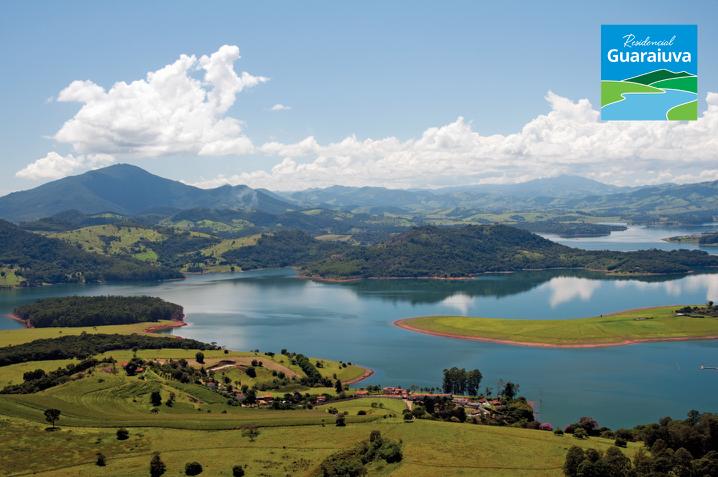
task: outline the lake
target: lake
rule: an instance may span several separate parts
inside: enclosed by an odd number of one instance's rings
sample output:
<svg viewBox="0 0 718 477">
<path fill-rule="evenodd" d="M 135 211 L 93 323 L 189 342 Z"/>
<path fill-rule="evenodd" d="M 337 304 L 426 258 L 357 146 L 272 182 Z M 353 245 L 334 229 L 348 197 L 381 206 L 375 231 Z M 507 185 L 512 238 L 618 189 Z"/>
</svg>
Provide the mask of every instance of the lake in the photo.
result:
<svg viewBox="0 0 718 477">
<path fill-rule="evenodd" d="M 589 414 L 611 428 L 653 421 L 663 416 L 683 417 L 689 409 L 718 412 L 718 372 L 699 370 L 700 363 L 718 365 L 718 341 L 651 343 L 619 347 L 586 349 L 535 349 L 428 336 L 394 328 L 393 320 L 419 315 L 452 314 L 534 319 L 586 317 L 636 307 L 704 302 L 718 297 L 718 274 L 698 274 L 681 277 L 611 278 L 594 273 L 574 271 L 529 272 L 485 275 L 474 280 L 454 281 L 407 280 L 370 280 L 354 283 L 318 283 L 297 278 L 290 269 L 238 273 L 191 276 L 185 280 L 156 283 L 109 285 L 66 285 L 41 288 L 0 291 L 0 313 L 9 313 L 15 306 L 44 297 L 71 294 L 144 294 L 158 296 L 184 306 L 190 326 L 173 331 L 182 336 L 218 343 L 236 349 L 257 349 L 276 352 L 283 348 L 315 356 L 351 361 L 372 368 L 377 373 L 365 383 L 410 386 L 440 386 L 442 369 L 454 366 L 480 369 L 484 375 L 483 385 L 495 389 L 500 378 L 520 383 L 522 394 L 537 404 L 541 420 L 563 425 Z M 654 238 L 689 233 L 687 229 L 673 229 L 667 234 L 649 229 L 635 228 L 604 238 L 559 240 L 574 246 L 609 248 L 624 249 L 675 246 Z M 0 320 L 0 328 L 11 329 L 19 325 L 11 320 Z"/>
<path fill-rule="evenodd" d="M 697 94 L 690 92 L 679 90 L 666 90 L 662 93 L 623 93 L 624 100 L 607 105 L 601 108 L 601 120 L 622 120 L 628 118 L 640 118 L 643 120 L 666 120 L 668 111 L 674 107 L 697 99 Z"/>
</svg>

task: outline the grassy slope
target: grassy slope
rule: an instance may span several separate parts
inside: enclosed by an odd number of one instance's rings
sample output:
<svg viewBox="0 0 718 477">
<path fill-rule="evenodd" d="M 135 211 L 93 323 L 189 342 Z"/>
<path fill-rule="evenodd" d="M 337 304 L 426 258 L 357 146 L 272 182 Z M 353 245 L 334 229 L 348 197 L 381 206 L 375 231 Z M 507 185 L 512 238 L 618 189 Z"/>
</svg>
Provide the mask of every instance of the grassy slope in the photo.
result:
<svg viewBox="0 0 718 477">
<path fill-rule="evenodd" d="M 668 89 L 674 89 L 697 93 L 697 76 L 690 76 L 688 77 L 683 77 L 667 79 L 655 82 L 649 85 L 657 88 Z"/>
<path fill-rule="evenodd" d="M 312 474 L 321 460 L 337 450 L 349 447 L 368 436 L 371 430 L 378 429 L 384 435 L 403 441 L 404 461 L 387 469 L 375 468 L 370 475 L 383 475 L 420 477 L 441 475 L 448 476 L 501 476 L 505 475 L 560 476 L 566 449 L 572 445 L 605 449 L 611 441 L 596 438 L 580 441 L 569 436 L 561 437 L 541 431 L 424 421 L 405 424 L 396 419 L 385 419 L 370 423 L 351 424 L 344 428 L 316 425 L 296 427 L 276 427 L 263 429 L 255 442 L 250 442 L 237 431 L 219 431 L 183 430 L 156 428 L 133 428 L 127 441 L 116 441 L 113 429 L 85 428 L 63 429 L 53 433 L 45 432 L 42 426 L 15 419 L 0 418 L 0 439 L 10 443 L 0 455 L 0 465 L 12 475 L 22 471 L 37 471 L 41 475 L 66 476 L 105 475 L 110 476 L 145 475 L 152 451 L 159 451 L 168 468 L 167 476 L 181 474 L 185 463 L 194 460 L 201 462 L 205 469 L 203 475 L 231 475 L 231 466 L 237 464 L 247 465 L 247 475 L 287 476 L 307 476 Z M 96 451 L 102 451 L 108 458 L 108 466 L 102 469 L 94 465 Z M 626 453 L 633 454 L 638 446 L 631 445 Z M 44 459 L 34 458 L 41 452 Z"/>
<path fill-rule="evenodd" d="M 672 120 L 694 120 L 698 117 L 697 114 L 698 103 L 696 99 L 695 101 L 690 102 L 679 105 L 672 108 L 667 112 L 667 119 Z"/>
<path fill-rule="evenodd" d="M 0 266 L 0 288 L 5 287 L 15 287 L 19 286 L 22 280 L 22 276 L 18 274 L 14 268 Z"/>
<path fill-rule="evenodd" d="M 675 307 L 657 307 L 649 309 L 632 310 L 601 317 L 559 320 L 526 320 L 446 316 L 422 317 L 405 320 L 406 324 L 424 331 L 450 334 L 459 337 L 496 339 L 524 343 L 563 345 L 619 344 L 628 340 L 654 340 L 718 336 L 718 319 L 674 316 Z"/>
<path fill-rule="evenodd" d="M 49 234 L 52 238 L 59 238 L 69 243 L 81 246 L 85 251 L 108 255 L 131 255 L 138 259 L 146 261 L 157 261 L 157 254 L 138 243 L 142 241 L 158 242 L 164 239 L 163 235 L 153 229 L 130 226 L 120 226 L 109 224 L 86 227 L 71 231 Z"/>
<path fill-rule="evenodd" d="M 628 93 L 663 93 L 663 90 L 648 85 L 624 81 L 601 81 L 601 107 L 620 101 L 624 99 L 623 94 Z"/>
</svg>

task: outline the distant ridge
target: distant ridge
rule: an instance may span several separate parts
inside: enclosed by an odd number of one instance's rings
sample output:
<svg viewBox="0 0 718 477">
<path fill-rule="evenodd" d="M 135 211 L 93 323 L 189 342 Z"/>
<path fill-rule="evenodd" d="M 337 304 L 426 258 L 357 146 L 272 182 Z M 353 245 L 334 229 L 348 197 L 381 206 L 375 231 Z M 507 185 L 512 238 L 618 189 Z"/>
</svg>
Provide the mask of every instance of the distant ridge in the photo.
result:
<svg viewBox="0 0 718 477">
<path fill-rule="evenodd" d="M 199 207 L 233 209 L 248 209 L 272 213 L 280 213 L 293 208 L 288 202 L 283 201 L 273 194 L 243 186 L 224 186 L 213 189 L 202 189 L 176 181 L 159 177 L 133 165 L 119 164 L 64 178 L 24 191 L 12 193 L 0 198 L 0 218 L 16 222 L 32 220 L 51 216 L 63 211 L 74 210 L 88 214 L 111 212 L 132 215 L 156 211 L 181 210 Z"/>
</svg>

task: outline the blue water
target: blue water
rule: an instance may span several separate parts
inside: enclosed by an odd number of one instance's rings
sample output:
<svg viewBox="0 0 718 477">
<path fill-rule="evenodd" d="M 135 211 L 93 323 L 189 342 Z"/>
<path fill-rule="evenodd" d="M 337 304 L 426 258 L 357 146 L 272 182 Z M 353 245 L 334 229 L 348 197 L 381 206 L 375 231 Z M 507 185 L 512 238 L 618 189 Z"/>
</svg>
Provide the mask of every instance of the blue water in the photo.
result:
<svg viewBox="0 0 718 477">
<path fill-rule="evenodd" d="M 697 94 L 685 91 L 669 90 L 664 93 L 652 93 L 648 94 L 630 93 L 624 93 L 625 100 L 605 106 L 601 109 L 601 120 L 628 120 L 632 119 L 651 120 L 666 120 L 666 114 L 672 107 L 697 99 Z"/>
<path fill-rule="evenodd" d="M 377 372 L 367 383 L 410 386 L 440 386 L 442 369 L 453 366 L 481 369 L 485 377 L 483 385 L 496 389 L 499 378 L 519 382 L 523 394 L 538 404 L 541 419 L 562 426 L 586 414 L 597 418 L 601 424 L 616 427 L 653 421 L 665 415 L 681 418 L 690 408 L 718 412 L 718 372 L 698 370 L 700 363 L 718 365 L 718 342 L 704 341 L 645 344 L 610 348 L 553 350 L 517 347 L 428 336 L 399 329 L 391 325 L 394 320 L 418 315 L 455 314 L 534 319 L 583 317 L 638 307 L 718 300 L 718 274 L 699 274 L 682 277 L 612 278 L 585 272 L 560 271 L 489 275 L 470 281 L 373 280 L 343 284 L 317 283 L 296 278 L 290 269 L 194 276 L 185 280 L 151 284 L 64 286 L 0 291 L 0 313 L 9 313 L 16 305 L 43 297 L 67 294 L 150 294 L 184 305 L 190 325 L 175 332 L 183 336 L 217 342 L 230 348 L 275 351 L 284 348 L 313 355 L 355 362 L 372 368 Z M 644 249 L 656 245 L 645 237 L 664 233 L 642 228 L 631 233 L 631 241 L 643 237 Z M 611 242 L 611 237 L 601 239 L 616 249 L 633 242 Z M 0 320 L 0 327 L 11 328 L 19 326 L 11 320 Z M 591 239 L 572 240 L 574 246 L 589 244 Z"/>
</svg>

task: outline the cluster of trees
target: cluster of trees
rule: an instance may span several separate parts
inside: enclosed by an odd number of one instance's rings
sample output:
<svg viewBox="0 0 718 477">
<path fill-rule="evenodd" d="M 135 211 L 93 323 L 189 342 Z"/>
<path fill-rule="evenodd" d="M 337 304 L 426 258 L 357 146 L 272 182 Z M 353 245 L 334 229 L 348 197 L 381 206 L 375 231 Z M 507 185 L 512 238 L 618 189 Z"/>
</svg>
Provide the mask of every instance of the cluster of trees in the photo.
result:
<svg viewBox="0 0 718 477">
<path fill-rule="evenodd" d="M 686 420 L 676 420 L 666 417 L 655 423 L 637 426 L 629 430 L 623 429 L 612 433 L 604 428 L 600 428 L 592 418 L 583 418 L 569 427 L 575 436 L 600 435 L 604 436 L 615 435 L 617 445 L 624 446 L 627 440 L 641 440 L 649 451 L 639 450 L 632 461 L 623 455 L 617 447 L 613 447 L 604 454 L 591 449 L 585 451 L 577 447 L 569 448 L 564 466 L 564 473 L 570 477 L 593 476 L 597 477 L 612 476 L 641 477 L 666 476 L 687 477 L 700 477 L 718 475 L 718 415 L 691 410 Z"/>
<path fill-rule="evenodd" d="M 451 367 L 453 368 L 443 370 L 443 387 L 444 393 L 475 396 L 479 394 L 479 389 L 483 376 L 479 369 L 468 370 L 463 368 Z"/>
<path fill-rule="evenodd" d="M 629 252 L 605 251 L 588 251 L 564 246 L 527 231 L 504 225 L 468 225 L 448 227 L 428 226 L 416 227 L 378 244 L 364 247 L 351 247 L 333 253 L 303 266 L 303 271 L 309 275 L 332 277 L 453 277 L 471 276 L 487 272 L 514 271 L 526 269 L 575 268 L 625 273 L 681 273 L 703 268 L 718 266 L 718 258 L 701 251 L 678 250 L 674 251 L 648 250 Z"/>
<path fill-rule="evenodd" d="M 154 371 L 161 376 L 166 378 L 171 379 L 184 383 L 194 383 L 199 382 L 200 379 L 208 377 L 208 374 L 204 367 L 197 369 L 189 365 L 186 359 L 173 360 L 171 359 L 168 361 L 163 363 L 155 362 L 154 361 L 149 363 Z"/>
<path fill-rule="evenodd" d="M 676 310 L 676 313 L 679 313 L 687 315 L 708 316 L 714 317 L 718 317 L 718 306 L 715 305 L 713 301 L 708 301 L 705 306 L 687 306 Z"/>
<path fill-rule="evenodd" d="M 367 474 L 366 465 L 382 460 L 388 463 L 400 462 L 403 457 L 400 442 L 382 436 L 380 432 L 375 430 L 370 433 L 369 439 L 360 443 L 355 447 L 332 454 L 320 465 L 319 472 L 320 477 L 359 477 Z"/>
<path fill-rule="evenodd" d="M 55 371 L 47 372 L 41 369 L 30 371 L 23 374 L 23 383 L 7 386 L 0 391 L 3 394 L 26 394 L 41 391 L 68 381 L 72 375 L 80 373 L 89 370 L 102 363 L 113 363 L 114 359 L 110 358 L 106 358 L 99 360 L 90 358 L 82 361 L 76 364 L 72 363 L 68 364 L 65 368 L 59 368 Z"/>
<path fill-rule="evenodd" d="M 18 269 L 27 286 L 34 286 L 46 283 L 83 282 L 142 280 L 155 280 L 182 277 L 178 271 L 162 266 L 156 266 L 127 257 L 111 257 L 92 254 L 59 240 L 46 237 L 23 230 L 8 222 L 0 220 L 0 264 Z"/>
<path fill-rule="evenodd" d="M 298 365 L 302 370 L 306 376 L 301 378 L 301 384 L 312 387 L 321 386 L 330 387 L 333 385 L 332 381 L 328 378 L 323 377 L 316 367 L 305 355 L 297 353 L 291 355 L 294 364 Z"/>
<path fill-rule="evenodd" d="M 173 337 L 158 337 L 134 334 L 130 335 L 114 334 L 93 334 L 83 333 L 79 335 L 69 335 L 56 338 L 42 339 L 17 345 L 0 348 L 0 366 L 4 366 L 31 361 L 78 358 L 83 359 L 112 350 L 131 349 L 159 349 L 163 348 L 180 349 L 200 349 L 205 350 L 218 349 L 217 346 L 190 339 L 177 339 Z"/>
<path fill-rule="evenodd" d="M 30 323 L 34 327 L 64 327 L 97 326 L 135 323 L 147 321 L 172 320 L 180 320 L 184 318 L 183 309 L 180 305 L 167 302 L 159 298 L 146 296 L 67 296 L 43 299 L 36 302 L 18 307 L 13 311 L 16 316 Z"/>
</svg>

